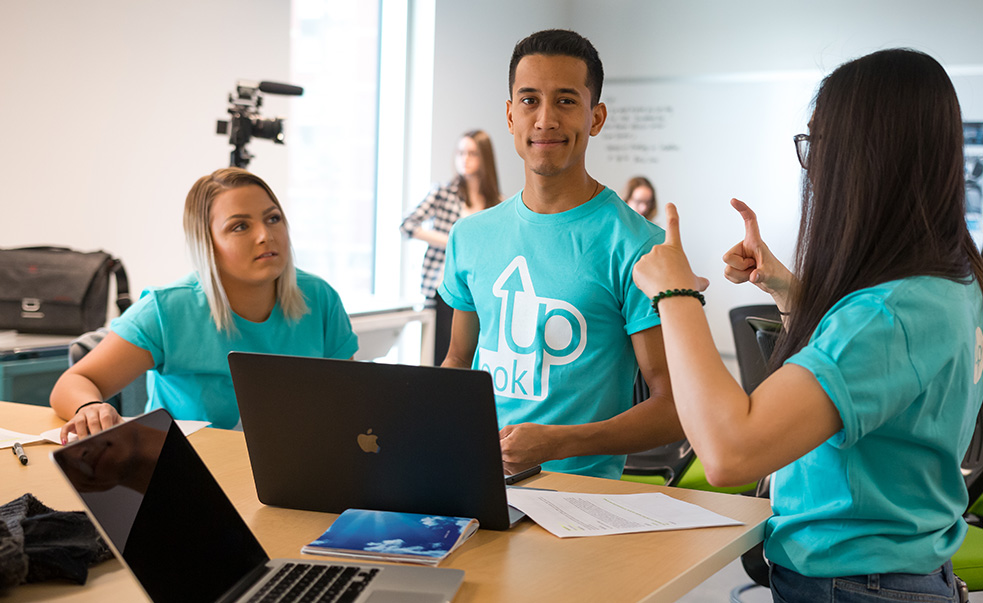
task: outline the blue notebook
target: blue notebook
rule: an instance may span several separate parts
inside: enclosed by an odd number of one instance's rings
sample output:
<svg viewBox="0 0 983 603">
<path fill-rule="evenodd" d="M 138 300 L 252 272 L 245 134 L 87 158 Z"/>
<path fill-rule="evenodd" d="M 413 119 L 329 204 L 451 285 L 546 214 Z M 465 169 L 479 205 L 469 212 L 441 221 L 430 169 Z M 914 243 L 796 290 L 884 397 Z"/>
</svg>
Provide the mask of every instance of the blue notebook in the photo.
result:
<svg viewBox="0 0 983 603">
<path fill-rule="evenodd" d="M 356 509 L 348 509 L 342 513 L 322 535 L 301 549 L 303 553 L 328 555 L 354 558 L 436 565 L 476 532 L 478 528 L 477 519 L 431 515 Z"/>
</svg>

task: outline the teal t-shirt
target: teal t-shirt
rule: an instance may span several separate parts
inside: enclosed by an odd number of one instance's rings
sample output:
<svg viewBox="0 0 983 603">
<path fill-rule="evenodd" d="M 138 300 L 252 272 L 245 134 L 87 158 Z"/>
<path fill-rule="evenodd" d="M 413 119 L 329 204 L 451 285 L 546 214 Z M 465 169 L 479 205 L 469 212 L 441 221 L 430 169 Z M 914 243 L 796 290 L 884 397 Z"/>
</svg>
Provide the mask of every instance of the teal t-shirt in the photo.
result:
<svg viewBox="0 0 983 603">
<path fill-rule="evenodd" d="M 765 555 L 773 562 L 808 576 L 822 577 L 895 572 L 924 574 L 939 568 L 960 547 L 967 529 L 961 516 L 967 507 L 967 494 L 960 466 L 972 434 L 983 394 L 983 303 L 979 286 L 932 277 L 912 277 L 857 291 L 843 298 L 824 316 L 806 347 L 787 360 L 812 372 L 838 409 L 844 428 L 811 452 L 775 473 L 771 482 L 774 514 L 766 526 Z"/>
<path fill-rule="evenodd" d="M 489 372 L 493 378 L 500 427 L 526 422 L 560 425 L 580 424 L 608 419 L 630 408 L 637 365 L 629 335 L 660 324 L 646 296 L 632 283 L 632 268 L 636 261 L 664 238 L 664 231 L 635 213 L 611 189 L 605 189 L 591 201 L 559 214 L 537 214 L 525 207 L 520 193 L 498 205 L 459 221 L 452 230 L 447 248 L 444 280 L 438 293 L 453 308 L 477 313 L 481 330 L 472 368 Z M 545 463 L 544 469 L 619 479 L 626 459 L 623 455 L 577 457 Z"/>
<path fill-rule="evenodd" d="M 120 317 L 112 321 L 111 328 L 117 335 L 152 354 L 155 366 L 147 375 L 148 400 L 146 410 L 165 408 L 177 419 L 210 421 L 216 427 L 231 429 L 238 423 L 239 415 L 227 357 L 230 351 L 269 353 L 314 357 L 349 358 L 358 350 L 358 343 L 340 298 L 333 288 L 320 278 L 297 270 L 297 282 L 310 311 L 295 322 L 287 321 L 277 303 L 267 321 L 255 324 L 232 313 L 237 334 L 220 333 L 211 317 L 207 301 L 196 274 L 192 274 L 168 286 L 145 290 L 138 301 Z"/>
</svg>

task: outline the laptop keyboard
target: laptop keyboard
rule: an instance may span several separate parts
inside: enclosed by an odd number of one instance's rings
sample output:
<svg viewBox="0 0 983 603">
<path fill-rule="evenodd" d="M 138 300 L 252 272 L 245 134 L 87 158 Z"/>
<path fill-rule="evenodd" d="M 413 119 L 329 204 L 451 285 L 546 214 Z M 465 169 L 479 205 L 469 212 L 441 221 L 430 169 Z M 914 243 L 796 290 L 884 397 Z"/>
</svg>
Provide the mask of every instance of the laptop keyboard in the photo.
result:
<svg viewBox="0 0 983 603">
<path fill-rule="evenodd" d="M 378 572 L 379 568 L 359 568 L 361 567 L 287 563 L 282 566 L 253 597 L 249 599 L 249 603 L 350 603 L 356 600 Z"/>
</svg>

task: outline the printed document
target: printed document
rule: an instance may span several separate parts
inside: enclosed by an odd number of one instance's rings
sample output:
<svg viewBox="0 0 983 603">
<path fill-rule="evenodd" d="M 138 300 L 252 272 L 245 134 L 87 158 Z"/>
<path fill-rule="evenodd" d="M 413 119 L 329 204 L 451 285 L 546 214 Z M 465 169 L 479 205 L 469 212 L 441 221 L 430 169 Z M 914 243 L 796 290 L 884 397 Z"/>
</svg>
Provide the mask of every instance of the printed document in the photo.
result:
<svg viewBox="0 0 983 603">
<path fill-rule="evenodd" d="M 1 428 L 0 429 L 0 449 L 12 447 L 15 442 L 22 444 L 25 444 L 39 441 L 43 439 L 42 437 L 35 435 L 25 434 Z"/>
<path fill-rule="evenodd" d="M 575 493 L 518 488 L 507 488 L 508 503 L 522 511 L 546 530 L 561 538 L 568 537 L 590 536 L 722 526 L 739 525 L 743 523 L 686 502 L 681 501 L 660 493 L 648 493 L 621 495 Z"/>
<path fill-rule="evenodd" d="M 15 442 L 23 444 L 45 441 L 57 444 L 60 444 L 60 426 L 43 432 L 39 435 L 26 434 L 17 432 L 0 427 L 0 449 L 12 447 Z M 212 423 L 206 421 L 184 420 L 175 421 L 182 432 L 187 436 L 201 429 L 210 425 Z M 78 438 L 74 432 L 69 435 L 69 442 L 75 442 Z M 132 418 L 123 418 L 126 422 Z"/>
<path fill-rule="evenodd" d="M 211 423 L 207 421 L 189 420 L 176 420 L 175 423 L 185 436 L 189 436 L 197 431 L 210 425 Z M 55 444 L 60 444 L 60 427 L 51 429 L 41 433 L 39 438 Z M 69 444 L 79 439 L 75 433 L 69 433 Z M 123 420 L 128 421 L 135 417 L 124 417 Z"/>
</svg>

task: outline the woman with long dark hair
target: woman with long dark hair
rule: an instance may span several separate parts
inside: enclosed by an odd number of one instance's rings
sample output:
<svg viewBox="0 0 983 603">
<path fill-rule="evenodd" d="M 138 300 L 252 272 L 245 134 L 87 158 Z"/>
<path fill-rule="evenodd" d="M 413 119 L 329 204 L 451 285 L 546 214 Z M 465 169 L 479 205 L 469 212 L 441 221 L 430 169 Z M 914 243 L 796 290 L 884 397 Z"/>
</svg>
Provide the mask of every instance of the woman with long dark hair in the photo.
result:
<svg viewBox="0 0 983 603">
<path fill-rule="evenodd" d="M 437 293 L 443 274 L 445 250 L 451 228 L 459 219 L 498 204 L 501 200 L 493 151 L 489 136 L 480 129 L 464 133 L 459 140 L 455 154 L 456 177 L 449 182 L 435 187 L 421 203 L 402 222 L 400 229 L 405 236 L 425 241 L 429 245 L 423 260 L 421 291 L 428 301 L 428 305 L 436 309 L 435 352 L 434 364 L 439 366 L 446 355 L 449 343 L 453 309 L 444 302 Z"/>
<path fill-rule="evenodd" d="M 638 213 L 650 221 L 654 221 L 658 211 L 658 204 L 654 186 L 648 178 L 641 176 L 630 178 L 626 185 L 623 198 L 626 203 Z"/>
<path fill-rule="evenodd" d="M 877 52 L 842 65 L 824 80 L 816 96 L 808 135 L 795 136 L 796 148 L 805 173 L 800 227 L 793 272 L 779 262 L 760 238 L 755 215 L 742 201 L 731 201 L 745 220 L 745 239 L 725 254 L 725 277 L 734 282 L 750 282 L 772 295 L 784 316 L 785 327 L 773 355 L 773 373 L 748 397 L 720 361 L 698 300 L 706 281 L 693 275 L 680 243 L 676 209 L 667 205 L 669 227 L 665 246 L 657 246 L 635 266 L 635 279 L 661 315 L 674 396 L 683 428 L 704 465 L 711 484 L 741 484 L 771 474 L 774 515 L 766 526 L 765 553 L 772 565 L 771 583 L 774 601 L 957 600 L 950 558 L 964 540 L 967 493 L 959 465 L 970 441 L 983 392 L 983 364 L 977 353 L 983 343 L 983 262 L 965 224 L 961 115 L 955 91 L 943 68 L 931 57 L 917 51 L 897 49 Z"/>
</svg>

